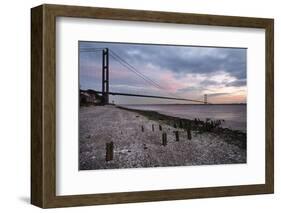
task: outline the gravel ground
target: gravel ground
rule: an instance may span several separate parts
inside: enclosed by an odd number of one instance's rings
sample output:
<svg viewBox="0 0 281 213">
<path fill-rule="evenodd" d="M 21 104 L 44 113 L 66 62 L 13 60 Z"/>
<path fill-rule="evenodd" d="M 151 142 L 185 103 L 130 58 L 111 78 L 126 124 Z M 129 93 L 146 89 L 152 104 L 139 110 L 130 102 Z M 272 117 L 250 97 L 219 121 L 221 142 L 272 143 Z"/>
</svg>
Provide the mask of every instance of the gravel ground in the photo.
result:
<svg viewBox="0 0 281 213">
<path fill-rule="evenodd" d="M 166 124 L 160 120 L 152 120 L 140 113 L 118 108 L 114 106 L 109 105 L 105 106 L 98 106 L 80 107 L 79 154 L 79 170 L 106 169 L 129 168 L 152 167 L 177 166 L 198 165 L 225 164 L 246 163 L 246 149 L 241 148 L 233 143 L 228 142 L 218 134 L 213 132 L 199 133 L 192 131 L 192 140 L 187 140 L 187 133 L 184 129 L 176 128 Z M 105 161 L 106 145 L 109 141 L 114 143 L 114 151 L 113 160 L 109 161 Z M 167 132 L 167 146 L 162 146 L 162 133 Z M 176 140 L 174 131 L 179 131 L 179 141 Z M 154 125 L 154 131 L 152 131 L 152 125 Z M 159 131 L 159 125 L 163 127 Z M 142 125 L 144 129 L 142 132 Z"/>
</svg>

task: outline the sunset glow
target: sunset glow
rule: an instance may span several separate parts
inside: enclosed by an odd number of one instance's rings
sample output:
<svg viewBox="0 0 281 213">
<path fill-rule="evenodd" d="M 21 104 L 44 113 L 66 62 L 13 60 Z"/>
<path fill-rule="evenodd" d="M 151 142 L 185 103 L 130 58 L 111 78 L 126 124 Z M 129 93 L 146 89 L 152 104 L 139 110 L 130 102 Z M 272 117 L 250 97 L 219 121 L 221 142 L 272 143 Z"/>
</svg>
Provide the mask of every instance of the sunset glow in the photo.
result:
<svg viewBox="0 0 281 213">
<path fill-rule="evenodd" d="M 128 70 L 112 57 L 109 57 L 110 83 L 110 91 L 137 94 L 147 94 L 159 96 L 172 96 L 198 100 L 202 100 L 205 93 L 208 97 L 208 102 L 213 103 L 246 103 L 247 99 L 246 74 L 246 57 L 247 49 L 243 48 L 229 48 L 207 47 L 155 45 L 114 43 L 94 42 L 79 42 L 79 55 L 80 65 L 79 69 L 80 85 L 80 89 L 93 89 L 101 92 L 102 64 L 102 51 L 89 51 L 96 49 L 108 48 L 118 55 L 145 76 L 150 77 L 148 78 L 162 87 L 160 89 L 148 83 L 134 73 Z M 170 101 L 145 98 L 125 97 L 111 96 L 110 100 L 120 104 L 140 103 L 147 104 L 152 103 L 156 104 L 161 103 L 189 103 L 181 101 Z M 89 50 L 84 52 L 81 50 Z"/>
</svg>

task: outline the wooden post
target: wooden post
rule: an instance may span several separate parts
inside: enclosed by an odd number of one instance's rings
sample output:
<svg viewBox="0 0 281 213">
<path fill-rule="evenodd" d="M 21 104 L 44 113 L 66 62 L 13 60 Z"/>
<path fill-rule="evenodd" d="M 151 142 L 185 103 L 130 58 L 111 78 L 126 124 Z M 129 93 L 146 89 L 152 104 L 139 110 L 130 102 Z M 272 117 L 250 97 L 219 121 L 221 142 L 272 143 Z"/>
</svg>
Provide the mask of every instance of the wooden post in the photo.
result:
<svg viewBox="0 0 281 213">
<path fill-rule="evenodd" d="M 163 132 L 162 135 L 162 145 L 165 146 L 167 145 L 167 136 L 166 132 Z"/>
<path fill-rule="evenodd" d="M 109 161 L 113 160 L 113 149 L 114 147 L 113 142 L 109 142 L 111 143 L 106 143 L 106 161 Z"/>
<path fill-rule="evenodd" d="M 175 132 L 176 141 L 179 141 L 179 133 L 180 132 L 176 131 Z"/>
<path fill-rule="evenodd" d="M 142 132 L 144 132 L 144 128 L 142 124 L 141 128 Z"/>
<path fill-rule="evenodd" d="M 162 131 L 162 127 L 163 126 L 159 125 L 159 131 Z"/>
<path fill-rule="evenodd" d="M 195 130 L 197 130 L 201 131 L 201 127 L 203 126 L 201 126 L 202 124 L 202 123 L 199 118 L 197 119 L 196 117 L 194 121 L 194 126 Z"/>
<path fill-rule="evenodd" d="M 154 124 L 152 124 L 152 131 L 154 131 Z"/>
<path fill-rule="evenodd" d="M 191 140 L 192 138 L 191 132 L 190 128 L 187 128 L 187 136 L 188 140 Z"/>
<path fill-rule="evenodd" d="M 183 124 L 181 119 L 179 122 L 179 128 L 183 128 Z"/>
</svg>

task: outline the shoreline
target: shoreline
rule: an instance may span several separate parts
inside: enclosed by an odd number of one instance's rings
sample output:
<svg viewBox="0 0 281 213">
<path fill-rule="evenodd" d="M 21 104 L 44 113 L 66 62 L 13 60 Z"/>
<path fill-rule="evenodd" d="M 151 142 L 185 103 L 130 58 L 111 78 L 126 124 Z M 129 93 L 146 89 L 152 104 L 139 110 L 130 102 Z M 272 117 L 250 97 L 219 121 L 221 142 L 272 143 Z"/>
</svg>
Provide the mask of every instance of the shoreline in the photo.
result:
<svg viewBox="0 0 281 213">
<path fill-rule="evenodd" d="M 122 107 L 130 109 L 155 111 L 165 115 L 186 119 L 193 120 L 196 118 L 205 121 L 207 118 L 213 120 L 219 120 L 224 121 L 221 123 L 221 127 L 226 128 L 233 130 L 238 130 L 246 133 L 247 127 L 247 119 L 246 121 L 247 113 L 247 105 L 214 105 L 200 104 L 195 105 L 187 104 L 183 105 L 165 104 L 144 104 L 142 105 L 119 105 Z"/>
<path fill-rule="evenodd" d="M 152 120 L 162 122 L 168 125 L 172 126 L 177 125 L 177 127 L 185 129 L 189 128 L 193 131 L 196 131 L 201 134 L 205 132 L 212 132 L 216 134 L 218 134 L 224 138 L 228 143 L 239 146 L 239 148 L 246 149 L 246 133 L 239 130 L 233 130 L 229 128 L 225 128 L 220 125 L 215 127 L 211 128 L 206 127 L 206 125 L 211 124 L 212 120 L 213 122 L 217 121 L 209 119 L 208 122 L 201 120 L 197 118 L 193 120 L 191 119 L 184 118 L 168 115 L 162 114 L 156 111 L 148 110 L 146 110 L 132 109 L 121 106 L 116 105 L 115 107 L 125 110 L 126 110 L 138 113 Z M 229 139 L 235 139 L 236 137 L 239 142 L 234 143 L 234 141 Z M 222 120 L 216 120 L 218 121 L 223 122 Z"/>
</svg>

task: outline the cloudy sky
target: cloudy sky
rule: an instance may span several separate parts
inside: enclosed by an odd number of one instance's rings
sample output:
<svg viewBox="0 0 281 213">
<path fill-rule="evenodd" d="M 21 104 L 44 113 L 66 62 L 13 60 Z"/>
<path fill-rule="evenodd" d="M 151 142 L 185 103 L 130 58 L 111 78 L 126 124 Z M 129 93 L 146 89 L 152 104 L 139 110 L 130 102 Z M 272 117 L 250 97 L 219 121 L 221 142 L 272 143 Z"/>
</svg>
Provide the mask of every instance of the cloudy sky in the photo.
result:
<svg viewBox="0 0 281 213">
<path fill-rule="evenodd" d="M 109 58 L 110 69 L 109 73 L 110 83 L 110 91 L 115 92 L 167 96 L 199 100 L 203 100 L 204 94 L 207 94 L 209 103 L 246 103 L 246 56 L 247 50 L 243 48 L 228 48 L 206 47 L 184 46 L 153 45 L 135 44 L 93 42 L 83 42 L 79 41 L 79 67 L 80 87 L 83 89 L 92 89 L 101 91 L 102 61 L 102 48 L 109 48 L 111 54 Z M 119 104 L 141 104 L 188 103 L 181 101 L 171 101 L 159 99 L 126 97 L 124 96 L 111 96 L 109 100 Z M 114 56 L 114 53 L 131 65 L 139 72 L 150 79 L 158 85 L 151 83 L 144 80 L 124 66 Z"/>
</svg>

